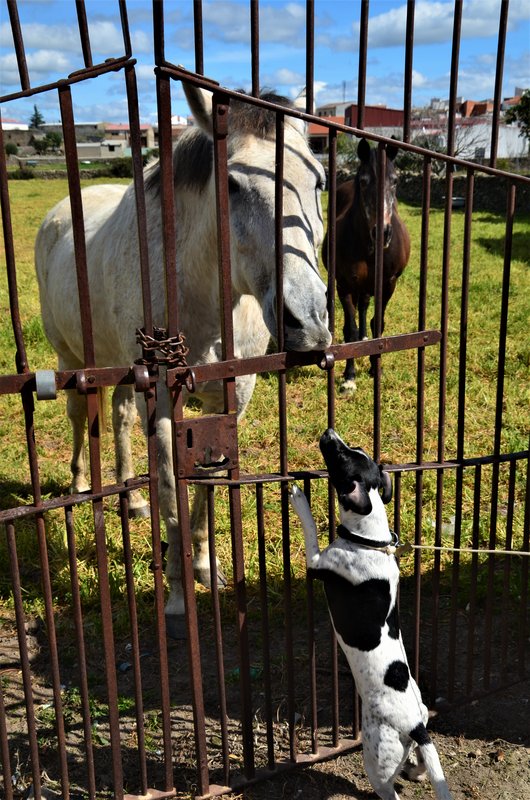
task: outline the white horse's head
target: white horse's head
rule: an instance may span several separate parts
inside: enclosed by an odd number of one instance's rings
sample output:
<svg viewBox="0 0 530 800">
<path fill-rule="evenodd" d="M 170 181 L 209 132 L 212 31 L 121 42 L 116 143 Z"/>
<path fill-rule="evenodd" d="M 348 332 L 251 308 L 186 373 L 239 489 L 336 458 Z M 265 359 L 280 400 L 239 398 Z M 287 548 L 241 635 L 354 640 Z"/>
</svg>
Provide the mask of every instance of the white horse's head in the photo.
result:
<svg viewBox="0 0 530 800">
<path fill-rule="evenodd" d="M 228 120 L 228 158 L 232 276 L 234 291 L 239 294 L 253 294 L 260 303 L 266 325 L 274 337 L 277 333 L 275 263 L 275 204 L 276 122 L 274 113 L 243 102 L 231 100 Z M 302 351 L 325 349 L 331 342 L 326 303 L 326 287 L 320 277 L 318 269 L 318 249 L 323 239 L 323 224 L 320 200 L 320 194 L 325 182 L 324 170 L 309 150 L 302 121 L 286 115 L 284 129 L 283 212 L 283 289 L 284 303 L 283 314 L 286 349 Z M 197 125 L 212 142 L 212 97 L 210 93 L 185 83 L 184 89 Z M 214 192 L 213 174 L 209 174 L 205 191 Z M 267 99 L 289 105 L 284 98 L 268 94 Z"/>
</svg>

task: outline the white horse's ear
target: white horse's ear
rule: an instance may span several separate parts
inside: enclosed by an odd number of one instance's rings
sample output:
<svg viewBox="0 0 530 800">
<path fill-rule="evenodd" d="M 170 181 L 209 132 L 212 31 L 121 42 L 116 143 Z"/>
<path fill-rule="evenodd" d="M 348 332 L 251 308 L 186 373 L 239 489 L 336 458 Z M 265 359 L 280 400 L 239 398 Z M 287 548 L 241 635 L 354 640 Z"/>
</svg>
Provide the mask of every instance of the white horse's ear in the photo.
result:
<svg viewBox="0 0 530 800">
<path fill-rule="evenodd" d="M 213 135 L 212 110 L 212 94 L 190 83 L 182 81 L 183 88 L 189 107 L 198 126 L 206 133 L 211 136 Z"/>
<path fill-rule="evenodd" d="M 306 112 L 306 87 L 303 88 L 294 100 L 293 103 L 294 108 Z M 306 132 L 307 126 L 305 121 L 298 119 L 294 117 L 290 117 L 289 120 L 293 126 L 299 130 L 304 136 Z"/>
</svg>

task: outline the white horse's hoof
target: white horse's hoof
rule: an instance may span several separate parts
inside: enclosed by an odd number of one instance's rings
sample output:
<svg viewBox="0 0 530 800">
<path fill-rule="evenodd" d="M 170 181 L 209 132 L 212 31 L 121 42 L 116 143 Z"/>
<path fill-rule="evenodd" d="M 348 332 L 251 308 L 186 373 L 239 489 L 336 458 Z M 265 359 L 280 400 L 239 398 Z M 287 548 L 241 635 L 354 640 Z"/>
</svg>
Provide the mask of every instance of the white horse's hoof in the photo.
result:
<svg viewBox="0 0 530 800">
<path fill-rule="evenodd" d="M 341 387 L 341 393 L 348 394 L 353 394 L 357 389 L 356 383 L 354 379 L 349 379 L 351 380 L 344 381 Z"/>
<path fill-rule="evenodd" d="M 150 515 L 150 508 L 149 504 L 144 504 L 146 505 L 131 508 L 129 505 L 128 514 L 129 519 L 138 518 L 148 518 Z"/>
<path fill-rule="evenodd" d="M 211 589 L 212 587 L 211 573 L 209 568 L 199 567 L 194 568 L 194 576 L 196 581 L 200 583 L 206 588 Z M 221 589 L 225 588 L 227 584 L 227 580 L 219 565 L 217 568 L 217 588 Z"/>
<path fill-rule="evenodd" d="M 166 635 L 172 639 L 181 640 L 187 639 L 187 629 L 184 614 L 165 614 Z"/>
</svg>

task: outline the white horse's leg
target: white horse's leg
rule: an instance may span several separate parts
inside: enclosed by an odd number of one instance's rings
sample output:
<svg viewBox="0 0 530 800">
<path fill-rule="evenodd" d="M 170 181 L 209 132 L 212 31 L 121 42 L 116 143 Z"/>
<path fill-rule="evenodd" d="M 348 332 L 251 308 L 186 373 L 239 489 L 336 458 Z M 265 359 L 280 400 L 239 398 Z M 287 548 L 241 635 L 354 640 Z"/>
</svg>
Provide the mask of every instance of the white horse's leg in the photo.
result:
<svg viewBox="0 0 530 800">
<path fill-rule="evenodd" d="M 133 465 L 131 446 L 131 434 L 137 415 L 134 386 L 128 385 L 120 385 L 115 388 L 112 398 L 112 420 L 114 437 L 116 464 L 116 477 L 118 482 L 122 483 L 135 475 Z M 139 490 L 129 491 L 129 517 L 144 517 L 149 516 L 149 506 Z"/>
<path fill-rule="evenodd" d="M 75 390 L 71 390 L 67 392 L 67 414 L 70 420 L 73 438 L 71 466 L 72 480 L 70 490 L 74 494 L 88 491 L 91 488 L 87 478 L 87 463 L 84 445 L 84 438 L 87 414 L 86 399 Z"/>
</svg>

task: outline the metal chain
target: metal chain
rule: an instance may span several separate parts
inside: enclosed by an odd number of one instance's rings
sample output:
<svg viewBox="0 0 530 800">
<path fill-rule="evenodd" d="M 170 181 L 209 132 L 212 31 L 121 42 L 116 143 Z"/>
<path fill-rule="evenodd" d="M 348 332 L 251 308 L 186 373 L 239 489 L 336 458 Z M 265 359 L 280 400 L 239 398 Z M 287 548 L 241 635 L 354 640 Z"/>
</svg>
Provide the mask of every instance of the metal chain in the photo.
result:
<svg viewBox="0 0 530 800">
<path fill-rule="evenodd" d="M 153 336 L 148 335 L 143 327 L 136 330 L 136 342 L 142 346 L 142 358 L 137 359 L 134 363 L 148 365 L 155 363 L 159 365 L 167 365 L 173 367 L 187 367 L 186 357 L 189 351 L 185 343 L 185 337 L 181 332 L 177 336 L 167 337 L 167 329 L 153 326 Z"/>
</svg>

